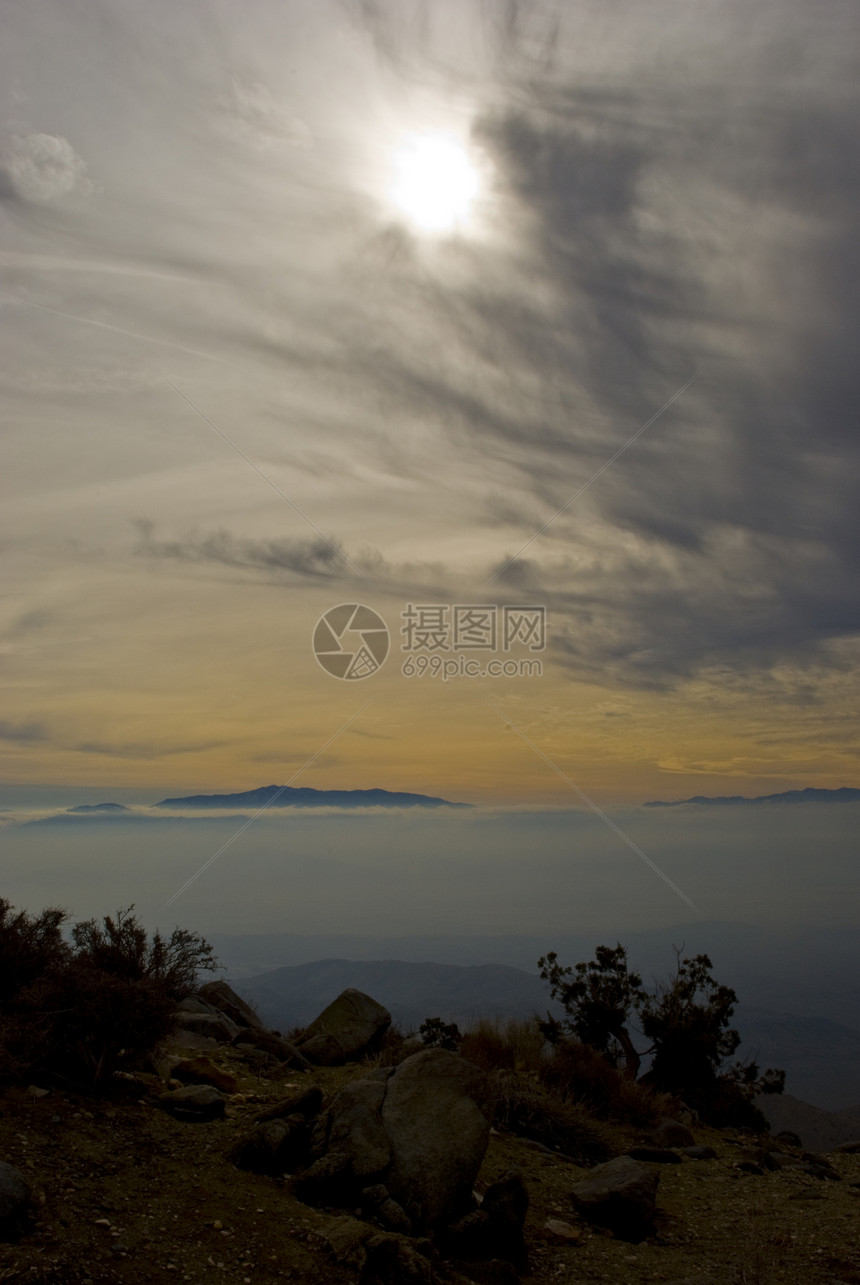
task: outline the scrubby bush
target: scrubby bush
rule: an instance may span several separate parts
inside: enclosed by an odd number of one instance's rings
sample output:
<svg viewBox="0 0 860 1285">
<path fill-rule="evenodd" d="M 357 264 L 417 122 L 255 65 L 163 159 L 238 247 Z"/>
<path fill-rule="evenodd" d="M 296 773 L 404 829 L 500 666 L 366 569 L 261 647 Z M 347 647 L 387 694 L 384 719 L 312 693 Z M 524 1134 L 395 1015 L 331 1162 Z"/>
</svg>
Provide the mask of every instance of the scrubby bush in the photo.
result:
<svg viewBox="0 0 860 1285">
<path fill-rule="evenodd" d="M 549 982 L 551 996 L 561 1004 L 568 1016 L 561 1025 L 550 1017 L 544 1027 L 549 1040 L 557 1040 L 563 1031 L 602 1053 L 613 1066 L 622 1065 L 630 1079 L 636 1079 L 641 1060 L 628 1029 L 630 1016 L 642 998 L 642 978 L 627 968 L 626 950 L 619 944 L 614 948 L 599 946 L 592 961 L 579 963 L 573 968 L 559 965 L 555 951 L 537 961 L 541 977 Z"/>
<path fill-rule="evenodd" d="M 459 1051 L 463 1037 L 456 1023 L 445 1024 L 440 1017 L 427 1018 L 419 1027 L 419 1032 L 424 1045 L 431 1048 L 439 1048 L 454 1052 Z"/>
<path fill-rule="evenodd" d="M 70 943 L 62 938 L 61 928 L 68 915 L 55 909 L 34 917 L 23 913 L 12 916 L 7 902 L 0 903 L 0 963 L 4 964 L 0 1006 L 0 1075 L 7 1079 L 43 1078 L 95 1092 L 104 1090 L 119 1067 L 132 1067 L 172 1030 L 177 1002 L 194 990 L 199 971 L 218 968 L 211 947 L 197 934 L 178 928 L 166 939 L 156 932 L 151 939 L 128 907 L 98 924 L 94 919 L 73 926 Z"/>
<path fill-rule="evenodd" d="M 616 1068 L 601 1054 L 586 1044 L 572 1040 L 562 1040 L 553 1046 L 551 1055 L 544 1060 L 540 1070 L 540 1081 L 546 1089 L 566 1099 L 576 1101 L 601 1117 L 621 1123 L 643 1127 L 653 1124 L 671 1112 L 668 1097 L 632 1080 Z"/>
<path fill-rule="evenodd" d="M 594 960 L 571 968 L 560 965 L 554 951 L 538 960 L 542 978 L 550 983 L 551 996 L 562 1005 L 566 1017 L 560 1021 L 549 1017 L 540 1027 L 557 1049 L 589 1046 L 613 1068 L 622 1067 L 631 1084 L 636 1081 L 642 1057 L 652 1054 L 654 1062 L 639 1083 L 686 1101 L 711 1123 L 757 1126 L 765 1121 L 751 1101 L 757 1092 L 782 1092 L 785 1072 L 768 1069 L 762 1076 L 755 1064 L 727 1064 L 740 1043 L 740 1034 L 729 1025 L 738 997 L 731 988 L 716 983 L 708 955 L 685 957 L 677 947 L 675 974 L 651 993 L 644 989 L 640 975 L 628 971 L 626 950 L 619 944 L 615 947 L 598 946 Z M 637 1051 L 631 1031 L 634 1017 L 650 1047 Z M 583 1068 L 588 1064 L 585 1054 L 567 1054 L 579 1058 Z"/>
</svg>

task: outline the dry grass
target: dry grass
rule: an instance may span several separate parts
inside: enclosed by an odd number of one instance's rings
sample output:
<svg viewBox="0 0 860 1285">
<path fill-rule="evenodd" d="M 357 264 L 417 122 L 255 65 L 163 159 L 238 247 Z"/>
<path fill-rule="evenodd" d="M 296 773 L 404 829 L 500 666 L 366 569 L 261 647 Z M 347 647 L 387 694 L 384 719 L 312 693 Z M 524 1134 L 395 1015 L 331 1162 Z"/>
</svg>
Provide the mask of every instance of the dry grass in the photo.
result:
<svg viewBox="0 0 860 1285">
<path fill-rule="evenodd" d="M 462 1056 L 488 1072 L 507 1070 L 528 1074 L 538 1074 L 545 1059 L 547 1050 L 545 1040 L 535 1021 L 527 1019 L 509 1019 L 503 1022 L 483 1019 L 473 1025 L 463 1037 L 460 1050 Z"/>
<path fill-rule="evenodd" d="M 631 1080 L 611 1065 L 600 1053 L 586 1045 L 571 1042 L 560 1044 L 554 1048 L 552 1055 L 544 1060 L 539 1072 L 540 1081 L 545 1088 L 567 1100 L 576 1101 L 602 1118 L 646 1128 L 674 1110 L 671 1099 Z"/>
<path fill-rule="evenodd" d="M 492 1078 L 493 1095 L 496 1103 L 495 1126 L 500 1129 L 535 1141 L 584 1165 L 593 1165 L 615 1154 L 615 1140 L 612 1130 L 581 1105 L 566 1100 L 511 1072 L 496 1072 Z"/>
</svg>

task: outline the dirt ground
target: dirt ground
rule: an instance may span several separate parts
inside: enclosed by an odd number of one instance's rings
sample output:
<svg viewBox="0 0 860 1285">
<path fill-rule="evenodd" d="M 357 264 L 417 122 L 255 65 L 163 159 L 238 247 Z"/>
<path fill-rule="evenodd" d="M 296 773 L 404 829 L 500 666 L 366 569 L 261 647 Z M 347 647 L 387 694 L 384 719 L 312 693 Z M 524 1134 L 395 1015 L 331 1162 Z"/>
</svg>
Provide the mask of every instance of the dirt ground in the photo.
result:
<svg viewBox="0 0 860 1285">
<path fill-rule="evenodd" d="M 178 1122 L 155 1105 L 158 1078 L 145 1076 L 122 1101 L 103 1102 L 52 1091 L 40 1097 L 20 1088 L 0 1096 L 0 1158 L 21 1168 L 31 1185 L 36 1209 L 35 1227 L 17 1244 L 0 1246 L 0 1282 L 61 1285 L 174 1285 L 177 1281 L 264 1285 L 277 1281 L 355 1285 L 355 1271 L 336 1262 L 326 1235 L 341 1211 L 314 1210 L 291 1195 L 289 1176 L 263 1177 L 234 1168 L 226 1155 L 264 1107 L 315 1081 L 328 1094 L 363 1070 L 358 1066 L 288 1075 L 254 1075 L 231 1049 L 213 1059 L 238 1076 L 240 1092 L 230 1101 L 226 1119 L 202 1123 Z M 493 1133 L 478 1185 L 479 1192 L 511 1167 L 520 1168 L 531 1198 L 526 1234 L 530 1267 L 524 1279 L 532 1285 L 584 1281 L 631 1285 L 659 1282 L 690 1285 L 860 1285 L 860 1155 L 833 1155 L 841 1181 L 826 1181 L 789 1170 L 752 1174 L 736 1169 L 737 1161 L 757 1145 L 754 1137 L 700 1128 L 693 1133 L 717 1152 L 717 1159 L 659 1166 L 658 1217 L 654 1236 L 633 1245 L 587 1225 L 576 1213 L 568 1192 L 587 1171 L 520 1138 Z M 439 1264 L 436 1272 L 458 1282 L 470 1279 Z M 569 1231 L 547 1228 L 547 1219 L 567 1224 Z M 631 1131 L 628 1146 L 643 1139 Z"/>
</svg>

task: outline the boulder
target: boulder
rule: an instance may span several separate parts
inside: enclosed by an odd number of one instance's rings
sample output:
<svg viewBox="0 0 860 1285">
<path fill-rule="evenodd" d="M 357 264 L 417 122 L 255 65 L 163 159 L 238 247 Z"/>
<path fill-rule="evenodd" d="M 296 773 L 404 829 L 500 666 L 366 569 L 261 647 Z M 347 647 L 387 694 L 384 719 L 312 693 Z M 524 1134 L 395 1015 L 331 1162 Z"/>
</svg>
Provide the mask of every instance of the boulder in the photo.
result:
<svg viewBox="0 0 860 1285">
<path fill-rule="evenodd" d="M 255 1116 L 255 1120 L 259 1122 L 288 1117 L 295 1114 L 300 1114 L 309 1120 L 318 1115 L 322 1105 L 323 1097 L 322 1090 L 317 1086 L 313 1086 L 300 1093 L 292 1095 L 282 1100 Z"/>
<path fill-rule="evenodd" d="M 355 1179 L 352 1173 L 349 1156 L 341 1152 L 331 1151 L 318 1158 L 294 1180 L 293 1190 L 297 1199 L 307 1204 L 318 1207 L 355 1207 L 358 1202 Z"/>
<path fill-rule="evenodd" d="M 678 1148 L 680 1155 L 695 1160 L 709 1160 L 718 1158 L 715 1150 L 708 1145 L 698 1144 L 693 1146 Z"/>
<path fill-rule="evenodd" d="M 233 1147 L 229 1157 L 237 1167 L 257 1173 L 273 1175 L 291 1173 L 307 1161 L 309 1142 L 309 1124 L 304 1115 L 298 1113 L 283 1119 L 274 1119 L 258 1124 Z"/>
<path fill-rule="evenodd" d="M 206 1085 L 196 1085 L 170 1091 L 159 1096 L 158 1105 L 178 1119 L 196 1122 L 201 1122 L 224 1117 L 226 1101 L 224 1094 L 212 1086 Z"/>
<path fill-rule="evenodd" d="M 628 1149 L 627 1154 L 637 1160 L 651 1163 L 668 1164 L 682 1164 L 682 1156 L 675 1151 L 663 1148 L 643 1146 Z"/>
<path fill-rule="evenodd" d="M 177 1026 L 181 1032 L 188 1032 L 224 1043 L 231 1043 L 241 1029 L 227 1017 L 214 1011 L 210 1013 L 187 1009 L 180 1009 L 176 1011 Z"/>
<path fill-rule="evenodd" d="M 574 1244 L 582 1238 L 582 1231 L 564 1220 L 550 1217 L 545 1220 L 543 1230 L 544 1238 L 553 1242 L 564 1244 Z"/>
<path fill-rule="evenodd" d="M 30 1217 L 30 1190 L 22 1172 L 14 1166 L 5 1162 L 0 1162 L 0 1241 L 9 1242 L 18 1240 L 28 1228 Z"/>
<path fill-rule="evenodd" d="M 398 1066 L 387 1082 L 382 1108 L 382 1122 L 391 1147 L 391 1161 L 384 1180 L 395 1200 L 404 1208 L 416 1227 L 433 1227 L 455 1218 L 469 1208 L 472 1189 L 486 1151 L 494 1109 L 483 1072 L 456 1054 L 442 1049 L 430 1049 L 413 1055 Z"/>
<path fill-rule="evenodd" d="M 311 1062 L 318 1065 L 336 1065 L 359 1056 L 377 1046 L 391 1022 L 391 1016 L 387 1009 L 359 990 L 349 988 L 341 993 L 305 1030 L 295 1042 L 298 1049 Z"/>
<path fill-rule="evenodd" d="M 246 1028 L 265 1029 L 265 1026 L 251 1006 L 245 1001 L 222 979 L 208 983 L 201 987 L 198 993 L 204 1000 L 233 1021 L 238 1026 Z"/>
<path fill-rule="evenodd" d="M 313 1163 L 296 1181 L 296 1195 L 307 1203 L 327 1205 L 344 1204 L 351 1208 L 362 1203 L 362 1191 L 381 1183 L 415 1228 L 428 1229 L 443 1225 L 469 1211 L 472 1204 L 471 1192 L 488 1144 L 492 1108 L 483 1072 L 452 1052 L 430 1048 L 412 1056 L 395 1068 L 385 1068 L 344 1087 L 317 1121 L 311 1144 Z"/>
<path fill-rule="evenodd" d="M 345 1216 L 335 1220 L 327 1229 L 326 1242 L 330 1253 L 337 1262 L 359 1272 L 361 1285 L 437 1285 L 438 1280 L 428 1256 L 421 1252 L 425 1247 L 431 1253 L 429 1246 L 389 1232 L 381 1232 L 355 1218 Z"/>
<path fill-rule="evenodd" d="M 365 1217 L 372 1217 L 386 1229 L 408 1235 L 412 1233 L 412 1224 L 405 1212 L 392 1198 L 384 1184 L 374 1184 L 363 1189 L 361 1195 L 362 1212 Z"/>
<path fill-rule="evenodd" d="M 209 1084 L 228 1096 L 238 1091 L 238 1082 L 232 1074 L 218 1067 L 208 1058 L 203 1055 L 194 1058 L 182 1060 L 173 1067 L 171 1072 L 172 1076 L 186 1084 Z"/>
<path fill-rule="evenodd" d="M 268 1055 L 277 1061 L 301 1070 L 309 1070 L 311 1064 L 293 1044 L 272 1032 L 256 1028 L 245 1028 L 238 1031 L 233 1041 L 235 1047 L 250 1046 Z"/>
<path fill-rule="evenodd" d="M 659 1177 L 658 1173 L 628 1156 L 621 1156 L 597 1166 L 571 1192 L 572 1199 L 579 1210 L 589 1221 L 609 1228 L 621 1239 L 636 1241 L 643 1239 L 652 1228 Z"/>
<path fill-rule="evenodd" d="M 322 1093 L 319 1087 L 314 1086 L 303 1092 L 282 1100 L 255 1117 L 254 1127 L 231 1149 L 230 1158 L 238 1167 L 265 1174 L 291 1173 L 307 1164 L 309 1158 L 312 1124 L 321 1107 Z"/>
<path fill-rule="evenodd" d="M 446 1250 L 458 1259 L 465 1259 L 471 1264 L 475 1259 L 490 1260 L 504 1260 L 525 1271 L 528 1263 L 524 1240 L 524 1228 L 528 1205 L 528 1194 L 519 1170 L 512 1168 L 486 1190 L 480 1208 L 466 1215 L 451 1226 L 445 1238 Z"/>
<path fill-rule="evenodd" d="M 695 1145 L 695 1138 L 685 1125 L 676 1120 L 668 1119 L 663 1119 L 652 1133 L 652 1141 L 655 1146 L 661 1148 L 687 1147 Z"/>
<path fill-rule="evenodd" d="M 519 1169 L 510 1169 L 486 1190 L 480 1209 L 490 1218 L 493 1255 L 509 1260 L 525 1270 L 527 1263 L 524 1238 L 525 1222 L 530 1198 Z"/>
<path fill-rule="evenodd" d="M 180 1013 L 192 1013 L 203 1014 L 211 1016 L 217 1016 L 218 1012 L 211 1004 L 206 1001 L 198 994 L 192 994 L 184 997 L 177 1002 L 176 1010 Z"/>
</svg>

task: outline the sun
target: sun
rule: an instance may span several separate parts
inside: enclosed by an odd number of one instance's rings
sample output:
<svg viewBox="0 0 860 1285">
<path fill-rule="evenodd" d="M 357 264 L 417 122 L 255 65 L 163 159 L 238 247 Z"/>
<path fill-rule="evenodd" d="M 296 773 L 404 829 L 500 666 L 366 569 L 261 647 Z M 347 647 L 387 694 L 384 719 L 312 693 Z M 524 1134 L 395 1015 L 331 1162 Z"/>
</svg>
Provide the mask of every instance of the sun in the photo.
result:
<svg viewBox="0 0 860 1285">
<path fill-rule="evenodd" d="M 394 203 L 416 229 L 429 234 L 443 234 L 459 230 L 467 225 L 480 185 L 479 171 L 465 147 L 451 138 L 430 134 L 418 136 L 404 145 L 396 156 L 396 174 L 391 193 Z"/>
</svg>

